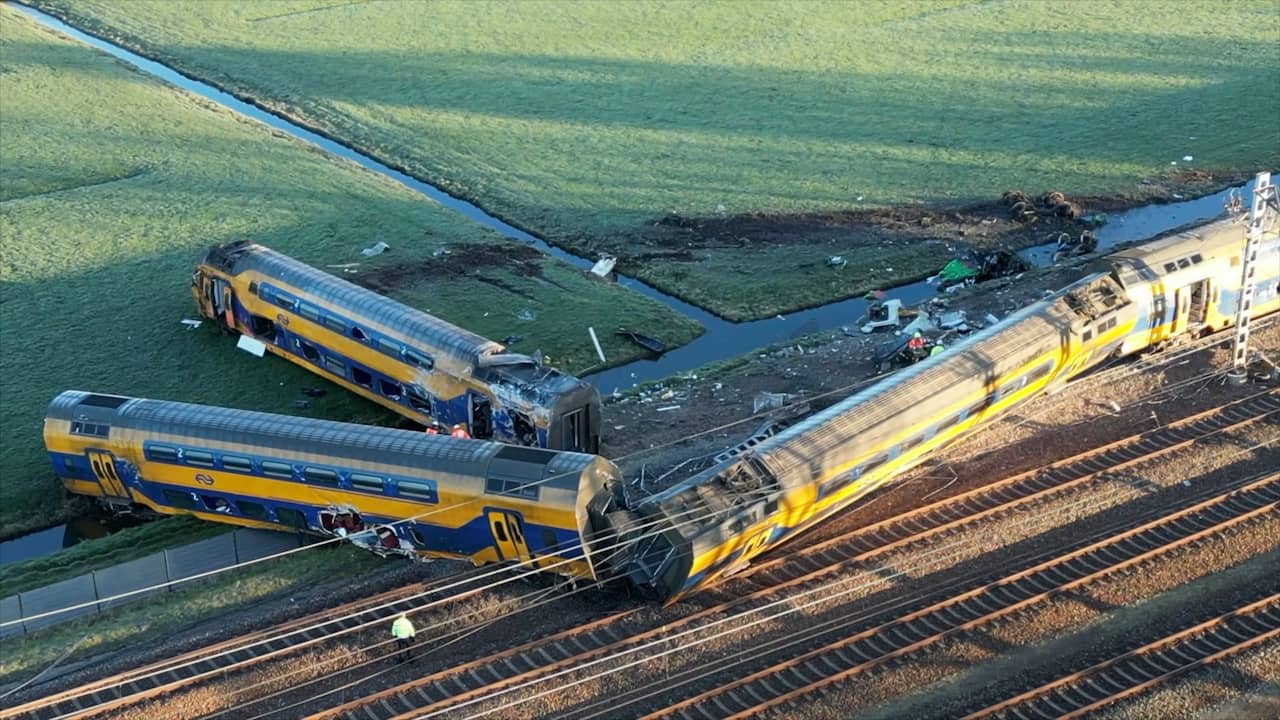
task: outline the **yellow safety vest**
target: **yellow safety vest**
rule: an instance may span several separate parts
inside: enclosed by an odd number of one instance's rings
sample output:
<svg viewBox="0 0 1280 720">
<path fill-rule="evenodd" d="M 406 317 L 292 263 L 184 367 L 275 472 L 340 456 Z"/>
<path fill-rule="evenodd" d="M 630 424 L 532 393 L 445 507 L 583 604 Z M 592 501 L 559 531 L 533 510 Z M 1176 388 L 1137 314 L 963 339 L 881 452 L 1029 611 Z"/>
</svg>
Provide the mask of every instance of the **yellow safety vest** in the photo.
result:
<svg viewBox="0 0 1280 720">
<path fill-rule="evenodd" d="M 396 619 L 393 623 L 391 631 L 394 638 L 399 639 L 403 639 L 412 638 L 415 634 L 415 630 L 412 624 L 407 618 L 402 617 Z"/>
</svg>

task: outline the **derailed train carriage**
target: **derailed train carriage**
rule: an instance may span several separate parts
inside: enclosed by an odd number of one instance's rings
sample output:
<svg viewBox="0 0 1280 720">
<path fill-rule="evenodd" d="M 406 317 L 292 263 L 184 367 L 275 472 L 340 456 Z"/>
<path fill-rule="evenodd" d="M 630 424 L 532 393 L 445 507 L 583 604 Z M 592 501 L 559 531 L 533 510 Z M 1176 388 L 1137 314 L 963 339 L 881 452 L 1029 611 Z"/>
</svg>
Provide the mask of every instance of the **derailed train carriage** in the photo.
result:
<svg viewBox="0 0 1280 720">
<path fill-rule="evenodd" d="M 1243 225 L 1227 219 L 1111 255 L 1112 272 L 1092 275 L 974 335 L 938 355 L 902 371 L 765 440 L 742 455 L 703 472 L 631 508 L 609 507 L 606 521 L 632 554 L 624 568 L 631 582 L 660 598 L 675 599 L 743 567 L 750 559 L 857 500 L 946 445 L 1020 403 L 1112 357 L 1132 354 L 1181 337 L 1232 326 L 1242 285 Z M 1280 241 L 1274 231 L 1266 235 L 1258 252 L 1252 317 L 1280 310 Z"/>
<path fill-rule="evenodd" d="M 122 396 L 66 391 L 52 401 L 44 423 L 44 439 L 53 468 L 70 492 L 96 497 L 122 511 L 141 506 L 163 514 L 191 514 L 207 520 L 268 529 L 302 531 L 346 537 L 380 553 L 468 559 L 477 564 L 523 559 L 563 575 L 594 577 L 596 572 L 583 540 L 591 531 L 588 503 L 621 479 L 612 463 L 595 455 L 521 447 L 402 430 Z"/>
<path fill-rule="evenodd" d="M 190 287 L 200 313 L 224 329 L 262 341 L 268 351 L 426 426 L 464 424 L 472 437 L 520 445 L 591 452 L 598 452 L 601 403 L 597 389 L 588 383 L 546 366 L 528 355 L 508 352 L 502 345 L 254 243 L 241 241 L 210 248 L 199 260 Z"/>
<path fill-rule="evenodd" d="M 1036 394 L 1072 378 L 1108 358 L 1135 353 L 1180 337 L 1231 326 L 1241 289 L 1242 226 L 1222 221 L 1111 256 L 1112 271 L 1088 277 L 931 357 L 769 438 L 745 453 L 636 504 L 626 503 L 616 466 L 594 455 L 516 447 L 388 429 L 72 391 L 55 398 L 45 422 L 45 437 L 55 472 L 70 490 L 122 506 L 140 504 L 156 510 L 257 527 L 295 528 L 351 537 L 383 552 L 467 558 L 477 563 L 516 560 L 564 574 L 601 579 L 621 576 L 652 596 L 672 601 L 742 567 L 757 555 L 849 505 L 938 449 Z M 1256 317 L 1280 309 L 1280 238 L 1271 231 L 1260 247 L 1252 313 Z"/>
</svg>

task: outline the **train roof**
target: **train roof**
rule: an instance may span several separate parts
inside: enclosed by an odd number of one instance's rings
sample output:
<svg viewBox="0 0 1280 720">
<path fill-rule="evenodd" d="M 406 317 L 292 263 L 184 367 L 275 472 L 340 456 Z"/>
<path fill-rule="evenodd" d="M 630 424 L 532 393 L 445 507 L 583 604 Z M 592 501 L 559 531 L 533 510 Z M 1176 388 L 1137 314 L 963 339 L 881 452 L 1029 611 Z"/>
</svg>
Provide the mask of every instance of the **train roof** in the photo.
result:
<svg viewBox="0 0 1280 720">
<path fill-rule="evenodd" d="M 505 346 L 392 299 L 312 267 L 295 259 L 255 243 L 243 241 L 211 249 L 205 260 L 233 274 L 246 270 L 255 270 L 269 277 L 304 290 L 309 296 L 342 309 L 356 319 L 363 319 L 400 334 L 433 353 L 438 363 L 443 357 L 462 374 L 473 372 L 478 367 L 486 365 L 486 359 L 505 353 Z M 532 360 L 526 360 L 523 365 L 533 365 Z M 513 360 L 524 356 L 511 355 Z"/>
<path fill-rule="evenodd" d="M 595 455 L 521 447 L 412 431 L 177 402 L 73 391 L 64 391 L 51 402 L 46 417 L 61 420 L 86 420 L 118 427 L 264 449 L 312 454 L 433 471 L 484 476 L 492 468 L 512 463 L 544 464 L 548 486 L 577 491 L 582 470 L 598 459 Z"/>
<path fill-rule="evenodd" d="M 1118 280 L 1126 287 L 1173 272 L 1182 267 L 1200 262 L 1207 257 L 1217 257 L 1234 244 L 1243 250 L 1246 225 L 1240 217 L 1225 217 L 1218 220 L 1194 227 L 1181 230 L 1152 241 L 1112 253 L 1108 256 Z"/>
</svg>

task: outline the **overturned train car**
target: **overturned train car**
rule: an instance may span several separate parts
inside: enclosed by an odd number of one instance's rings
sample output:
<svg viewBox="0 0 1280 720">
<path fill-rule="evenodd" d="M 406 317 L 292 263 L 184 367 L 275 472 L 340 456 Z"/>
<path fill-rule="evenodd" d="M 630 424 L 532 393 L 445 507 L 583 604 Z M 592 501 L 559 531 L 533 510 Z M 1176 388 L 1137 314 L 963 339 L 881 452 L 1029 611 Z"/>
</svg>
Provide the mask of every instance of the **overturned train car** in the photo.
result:
<svg viewBox="0 0 1280 720">
<path fill-rule="evenodd" d="M 200 313 L 226 331 L 246 335 L 263 343 L 268 351 L 426 426 L 464 424 L 472 437 L 520 445 L 593 453 L 598 451 L 601 404 L 598 391 L 588 383 L 541 364 L 530 356 L 508 352 L 502 345 L 246 240 L 210 248 L 198 261 L 190 287 Z"/>
<path fill-rule="evenodd" d="M 1112 255 L 1110 272 L 1092 275 L 974 335 L 938 355 L 902 371 L 769 438 L 747 452 L 629 508 L 611 507 L 606 518 L 631 555 L 623 564 L 631 582 L 658 597 L 674 600 L 744 566 L 750 559 L 838 511 L 925 459 L 929 454 L 1028 399 L 1112 357 L 1133 354 L 1177 338 L 1216 330 L 1233 325 L 1242 282 L 1243 224 L 1226 219 Z M 1252 317 L 1280 310 L 1280 241 L 1274 232 L 1265 235 L 1258 257 Z"/>
<path fill-rule="evenodd" d="M 44 439 L 54 471 L 70 492 L 95 497 L 121 511 L 143 507 L 162 514 L 191 514 L 206 520 L 252 527 L 342 536 L 379 553 L 467 559 L 477 564 L 518 560 L 561 574 L 594 579 L 598 571 L 584 541 L 593 533 L 591 503 L 606 504 L 620 478 L 612 463 L 595 455 L 530 448 L 408 431 L 172 402 L 67 390 L 51 402 L 44 423 Z"/>
</svg>

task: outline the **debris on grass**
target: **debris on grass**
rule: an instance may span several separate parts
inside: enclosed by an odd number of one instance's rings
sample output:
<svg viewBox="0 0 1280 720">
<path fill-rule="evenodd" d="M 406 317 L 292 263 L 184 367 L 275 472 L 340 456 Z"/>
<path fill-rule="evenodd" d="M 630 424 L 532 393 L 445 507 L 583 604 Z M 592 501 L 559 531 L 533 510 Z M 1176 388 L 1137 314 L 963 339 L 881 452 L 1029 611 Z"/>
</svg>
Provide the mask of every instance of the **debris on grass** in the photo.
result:
<svg viewBox="0 0 1280 720">
<path fill-rule="evenodd" d="M 361 254 L 367 257 L 371 257 L 379 255 L 390 249 L 389 245 L 383 241 L 379 241 L 373 245 L 362 250 Z"/>
</svg>

